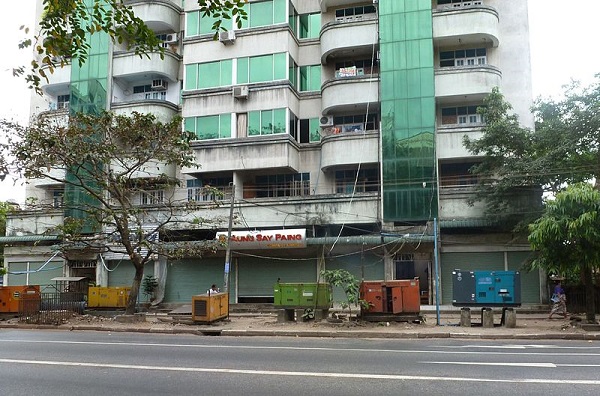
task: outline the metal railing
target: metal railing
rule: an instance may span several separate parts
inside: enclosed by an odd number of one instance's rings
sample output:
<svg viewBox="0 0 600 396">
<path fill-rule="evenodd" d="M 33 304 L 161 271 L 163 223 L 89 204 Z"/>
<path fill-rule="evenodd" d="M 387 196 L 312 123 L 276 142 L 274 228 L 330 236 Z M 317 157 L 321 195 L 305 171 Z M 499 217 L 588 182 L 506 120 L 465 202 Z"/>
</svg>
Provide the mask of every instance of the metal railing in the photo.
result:
<svg viewBox="0 0 600 396">
<path fill-rule="evenodd" d="M 86 293 L 72 292 L 66 292 L 62 293 L 42 293 L 38 295 L 24 296 L 19 300 L 19 321 L 32 324 L 51 324 L 58 325 L 64 323 L 71 317 L 76 314 L 83 314 L 86 304 Z"/>
<path fill-rule="evenodd" d="M 585 291 L 584 287 L 580 286 L 574 286 L 572 287 L 565 287 L 565 291 L 567 299 L 567 308 L 568 312 L 575 313 L 582 313 L 586 311 L 586 300 Z M 595 301 L 596 313 L 600 313 L 600 287 L 595 287 Z"/>
</svg>

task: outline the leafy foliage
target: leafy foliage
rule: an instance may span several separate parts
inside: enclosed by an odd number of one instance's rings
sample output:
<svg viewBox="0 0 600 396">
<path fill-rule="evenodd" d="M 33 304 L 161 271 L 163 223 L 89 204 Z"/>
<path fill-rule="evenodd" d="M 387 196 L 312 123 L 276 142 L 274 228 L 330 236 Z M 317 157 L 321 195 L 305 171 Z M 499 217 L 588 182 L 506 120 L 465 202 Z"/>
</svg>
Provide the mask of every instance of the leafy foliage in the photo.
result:
<svg viewBox="0 0 600 396">
<path fill-rule="evenodd" d="M 71 195 L 78 195 L 77 200 L 66 196 L 62 208 L 66 216 L 62 225 L 49 231 L 62 237 L 61 249 L 65 255 L 73 249 L 83 249 L 97 253 L 116 252 L 128 256 L 136 271 L 127 311 L 133 313 L 143 274 L 144 265 L 158 255 L 169 257 L 180 257 L 182 251 L 188 256 L 201 256 L 205 251 L 216 249 L 217 243 L 189 243 L 181 247 L 176 243 L 165 243 L 161 237 L 171 229 L 185 229 L 197 227 L 192 218 L 198 207 L 187 199 L 178 201 L 173 191 L 180 181 L 174 176 L 163 171 L 170 166 L 177 168 L 195 166 L 195 157 L 190 146 L 191 135 L 183 132 L 181 119 L 177 117 L 166 123 L 158 122 L 154 115 L 135 113 L 127 117 L 106 112 L 98 116 L 78 114 L 71 117 L 66 124 L 42 117 L 25 127 L 6 121 L 0 122 L 0 128 L 10 136 L 6 158 L 15 158 L 11 167 L 30 179 L 45 178 L 72 189 Z M 140 195 L 156 189 L 164 190 L 165 198 L 146 206 L 138 205 Z M 42 202 L 30 202 L 31 209 L 46 210 L 52 208 Z M 91 232 L 85 227 L 88 221 L 95 226 Z M 83 217 L 68 214 L 81 212 Z M 210 219 L 203 219 L 202 224 L 210 223 Z"/>
<path fill-rule="evenodd" d="M 113 42 L 124 43 L 139 56 L 147 56 L 151 53 L 159 53 L 163 56 L 164 49 L 156 35 L 140 18 L 135 15 L 132 8 L 123 0 L 42 0 L 43 11 L 38 30 L 32 39 L 24 39 L 19 44 L 20 49 L 33 47 L 38 57 L 32 61 L 28 67 L 24 66 L 13 69 L 13 74 L 18 76 L 25 75 L 26 82 L 41 95 L 40 84 L 43 79 L 48 80 L 48 73 L 52 74 L 57 67 L 62 67 L 68 62 L 76 62 L 81 66 L 86 62 L 90 49 L 88 36 L 102 32 L 107 34 Z M 203 15 L 215 18 L 213 26 L 216 38 L 218 31 L 223 30 L 222 19 L 233 19 L 239 28 L 247 15 L 243 8 L 247 0 L 230 0 L 224 1 L 198 0 L 199 8 Z M 22 25 L 21 29 L 28 33 L 29 29 Z"/>
<path fill-rule="evenodd" d="M 557 274 L 574 273 L 581 273 L 586 287 L 586 308 L 588 320 L 595 321 L 594 294 L 592 276 L 594 270 L 600 270 L 600 192 L 587 183 L 578 183 L 568 187 L 563 191 L 557 194 L 555 199 L 547 201 L 545 212 L 541 217 L 529 226 L 529 240 L 533 249 L 538 250 L 538 257 L 533 261 L 533 265 Z"/>
<path fill-rule="evenodd" d="M 321 271 L 320 276 L 334 287 L 341 287 L 345 293 L 346 301 L 339 302 L 344 309 L 348 308 L 350 316 L 352 313 L 351 307 L 368 306 L 368 303 L 364 300 L 360 299 L 359 286 L 360 288 L 360 282 L 356 277 L 346 270 L 338 269 L 336 270 L 325 270 Z"/>
</svg>

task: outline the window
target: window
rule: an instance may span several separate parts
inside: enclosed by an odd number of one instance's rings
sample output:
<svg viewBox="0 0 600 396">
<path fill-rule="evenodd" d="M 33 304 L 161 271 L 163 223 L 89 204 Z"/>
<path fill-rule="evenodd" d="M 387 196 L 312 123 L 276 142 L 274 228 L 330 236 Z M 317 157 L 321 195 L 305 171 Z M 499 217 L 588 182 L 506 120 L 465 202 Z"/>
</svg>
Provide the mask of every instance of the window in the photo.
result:
<svg viewBox="0 0 600 396">
<path fill-rule="evenodd" d="M 186 181 L 188 193 L 188 200 L 191 201 L 200 202 L 224 200 L 228 200 L 231 199 L 233 179 L 232 177 L 218 177 L 214 178 L 192 179 Z"/>
<path fill-rule="evenodd" d="M 379 72 L 379 68 L 377 60 L 365 59 L 360 60 L 349 60 L 335 63 L 335 70 L 336 68 L 335 77 L 338 78 L 376 74 Z"/>
<path fill-rule="evenodd" d="M 466 163 L 446 163 L 440 164 L 440 183 L 441 187 L 453 187 L 470 186 L 476 184 L 478 180 L 476 176 L 471 173 L 470 169 L 478 163 L 473 162 Z"/>
<path fill-rule="evenodd" d="M 232 59 L 218 61 L 205 63 L 185 65 L 185 90 L 201 89 L 217 87 L 228 86 L 232 85 Z"/>
<path fill-rule="evenodd" d="M 357 115 L 337 116 L 333 118 L 334 122 L 335 128 L 340 130 L 337 132 L 357 132 L 367 130 L 378 130 L 377 115 L 375 114 L 369 114 L 368 116 L 362 115 Z"/>
<path fill-rule="evenodd" d="M 289 72 L 288 70 L 289 79 L 293 87 L 298 90 L 298 73 L 299 67 L 291 56 L 290 55 L 288 60 L 289 64 Z"/>
<path fill-rule="evenodd" d="M 362 169 L 358 172 L 358 176 L 356 170 L 339 170 L 335 172 L 336 193 L 346 194 L 368 192 L 374 192 L 378 191 L 379 183 L 379 173 L 378 169 Z M 356 189 L 354 189 L 355 183 L 356 185 Z"/>
<path fill-rule="evenodd" d="M 336 15 L 335 19 L 339 22 L 346 22 L 357 21 L 361 20 L 366 17 L 376 17 L 376 10 L 375 6 L 370 5 L 368 6 L 360 6 L 341 9 L 336 10 Z"/>
<path fill-rule="evenodd" d="M 255 180 L 256 194 L 256 198 L 275 197 L 281 197 L 306 196 L 310 195 L 310 173 L 298 173 L 296 174 L 285 174 L 262 176 L 256 176 Z"/>
<path fill-rule="evenodd" d="M 440 67 L 468 66 L 485 65 L 487 62 L 487 52 L 486 48 L 479 48 L 477 49 L 473 49 L 450 51 L 444 51 L 440 52 Z"/>
<path fill-rule="evenodd" d="M 184 123 L 186 131 L 195 133 L 197 138 L 201 140 L 231 138 L 231 114 L 229 113 L 216 115 L 197 117 L 192 117 L 186 118 Z"/>
<path fill-rule="evenodd" d="M 321 13 L 316 13 L 314 14 L 304 14 L 299 16 L 299 21 L 298 25 L 299 29 L 297 36 L 301 39 L 305 39 L 318 38 L 320 34 L 321 24 Z"/>
<path fill-rule="evenodd" d="M 57 109 L 67 109 L 69 108 L 70 96 L 69 94 L 65 95 L 58 95 L 57 100 Z"/>
<path fill-rule="evenodd" d="M 278 53 L 276 54 L 272 54 L 252 57 L 238 58 L 237 61 L 237 84 L 262 82 L 288 79 L 287 53 Z"/>
<path fill-rule="evenodd" d="M 63 202 L 64 192 L 63 190 L 53 190 L 52 193 L 52 207 L 54 208 L 58 208 L 62 207 Z"/>
<path fill-rule="evenodd" d="M 300 143 L 307 143 L 320 142 L 321 138 L 319 118 L 312 118 L 310 119 L 303 119 L 299 120 L 299 136 L 296 137 L 296 140 Z"/>
<path fill-rule="evenodd" d="M 476 113 L 479 106 L 462 106 L 460 107 L 442 108 L 442 125 L 458 125 L 465 126 L 475 124 L 480 124 L 484 122 L 484 121 L 481 115 Z"/>
<path fill-rule="evenodd" d="M 300 92 L 311 91 L 321 91 L 321 65 L 312 65 L 310 66 L 300 66 Z"/>
<path fill-rule="evenodd" d="M 275 134 L 286 133 L 286 109 L 276 109 L 272 110 L 265 110 L 248 112 L 248 128 L 247 135 L 250 136 L 266 135 Z"/>
<path fill-rule="evenodd" d="M 164 202 L 164 190 L 152 190 L 148 191 L 145 191 L 141 192 L 140 197 L 140 204 L 143 205 L 153 205 L 160 204 Z"/>
<path fill-rule="evenodd" d="M 267 26 L 280 23 L 286 23 L 288 18 L 286 12 L 287 0 L 268 0 L 270 1 L 254 2 L 246 4 L 244 8 L 248 15 L 248 19 L 242 21 L 242 28 Z"/>
<path fill-rule="evenodd" d="M 478 5 L 482 5 L 484 1 L 480 0 L 438 0 L 438 6 L 443 6 L 456 8 L 461 7 L 468 7 Z"/>
<path fill-rule="evenodd" d="M 142 100 L 146 100 L 150 99 L 157 100 L 166 100 L 166 91 L 154 91 L 151 89 L 151 85 L 147 85 L 133 86 L 133 99 Z"/>
<path fill-rule="evenodd" d="M 186 37 L 191 37 L 205 34 L 209 34 L 213 35 L 215 32 L 213 25 L 216 20 L 216 18 L 205 16 L 204 17 L 200 11 L 194 11 L 186 13 L 186 28 L 185 33 Z M 232 19 L 222 19 L 222 24 L 221 26 L 230 31 L 233 27 Z"/>
</svg>

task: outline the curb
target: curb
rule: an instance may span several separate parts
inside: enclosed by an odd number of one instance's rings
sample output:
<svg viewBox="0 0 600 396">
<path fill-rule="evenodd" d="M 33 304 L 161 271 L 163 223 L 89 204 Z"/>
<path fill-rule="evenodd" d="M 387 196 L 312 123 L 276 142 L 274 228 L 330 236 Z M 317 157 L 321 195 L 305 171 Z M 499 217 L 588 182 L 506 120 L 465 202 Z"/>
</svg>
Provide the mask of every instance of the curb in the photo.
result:
<svg viewBox="0 0 600 396">
<path fill-rule="evenodd" d="M 494 333 L 474 333 L 440 332 L 427 333 L 411 332 L 375 332 L 353 331 L 311 331 L 275 330 L 259 330 L 211 329 L 184 329 L 176 328 L 168 329 L 125 327 L 106 327 L 81 325 L 66 327 L 48 325 L 8 324 L 0 324 L 0 329 L 49 330 L 76 331 L 92 331 L 141 333 L 154 334 L 164 334 L 175 335 L 180 334 L 202 336 L 254 337 L 285 337 L 342 338 L 368 338 L 391 339 L 474 339 L 491 340 L 496 339 L 519 340 L 561 340 L 600 341 L 600 333 L 532 333 L 516 334 Z"/>
</svg>

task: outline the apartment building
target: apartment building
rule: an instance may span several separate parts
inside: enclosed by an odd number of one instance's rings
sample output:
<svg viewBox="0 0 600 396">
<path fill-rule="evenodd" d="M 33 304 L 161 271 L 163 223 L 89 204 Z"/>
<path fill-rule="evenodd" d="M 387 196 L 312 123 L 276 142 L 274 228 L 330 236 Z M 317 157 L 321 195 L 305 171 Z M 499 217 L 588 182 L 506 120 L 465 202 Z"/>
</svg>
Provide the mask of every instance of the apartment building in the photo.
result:
<svg viewBox="0 0 600 396">
<path fill-rule="evenodd" d="M 133 111 L 150 112 L 165 120 L 181 114 L 185 129 L 196 134 L 193 146 L 199 168 L 160 170 L 179 177 L 185 187 L 168 192 L 158 189 L 139 196 L 139 205 L 158 208 L 166 193 L 201 203 L 221 199 L 224 204 L 209 213 L 228 219 L 231 201 L 235 211 L 229 265 L 231 302 L 271 302 L 275 282 L 315 282 L 321 269 L 346 269 L 362 280 L 419 278 L 423 304 L 434 303 L 435 250 L 437 236 L 441 302 L 452 302 L 451 272 L 455 269 L 519 270 L 530 254 L 529 246 L 500 231 L 485 216 L 482 204 L 468 205 L 475 181 L 468 169 L 479 160 L 462 147 L 464 134 L 477 139 L 485 122 L 475 111 L 495 86 L 500 88 L 525 127 L 533 127 L 527 1 L 481 0 L 250 0 L 246 7 L 248 18 L 239 29 L 230 25 L 213 40 L 212 20 L 201 15 L 194 0 L 132 0 L 127 2 L 164 42 L 165 57 L 142 58 L 101 36 L 93 40 L 90 61 L 82 67 L 69 66 L 57 71 L 43 87 L 45 96 L 32 98 L 32 112 L 62 117 L 68 109 L 81 110 L 88 105 L 125 114 Z M 122 255 L 91 255 L 67 261 L 52 255 L 53 238 L 42 235 L 47 228 L 60 224 L 64 215 L 58 207 L 66 192 L 63 185 L 36 179 L 28 185 L 27 196 L 58 205 L 54 212 L 23 212 L 9 218 L 4 265 L 10 269 L 4 284 L 46 283 L 54 276 L 70 275 L 87 276 L 104 286 L 130 285 L 134 269 Z M 146 273 L 157 277 L 164 289 L 163 303 L 187 302 L 214 283 L 223 283 L 225 250 L 204 257 L 173 260 L 159 257 Z M 539 303 L 543 298 L 545 283 L 538 272 L 522 273 L 524 303 Z M 227 234 L 227 222 L 220 222 L 216 228 L 175 230 L 182 240 L 213 239 Z M 202 188 L 208 185 L 221 191 L 223 196 L 204 194 Z"/>
</svg>

